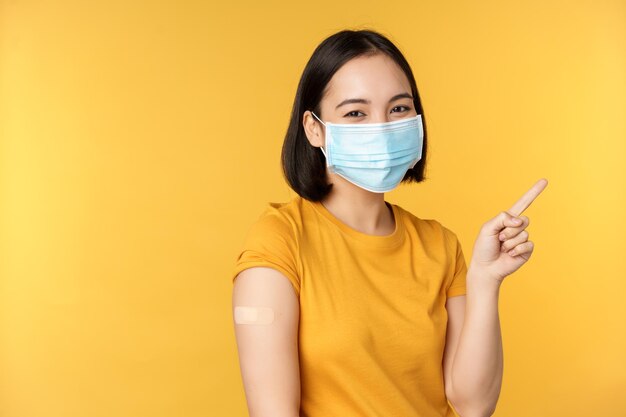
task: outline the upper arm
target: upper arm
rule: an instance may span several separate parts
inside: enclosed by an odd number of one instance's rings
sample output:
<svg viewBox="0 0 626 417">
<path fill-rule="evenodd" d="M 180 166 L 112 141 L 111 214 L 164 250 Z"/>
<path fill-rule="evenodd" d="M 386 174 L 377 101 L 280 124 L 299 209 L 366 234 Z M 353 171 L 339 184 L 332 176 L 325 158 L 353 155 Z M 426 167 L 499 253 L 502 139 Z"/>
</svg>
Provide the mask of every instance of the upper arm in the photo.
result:
<svg viewBox="0 0 626 417">
<path fill-rule="evenodd" d="M 299 301 L 292 285 L 286 276 L 277 270 L 269 267 L 251 267 L 240 272 L 235 279 L 232 299 L 234 320 L 234 310 L 236 306 L 268 307 L 274 310 L 274 321 L 269 324 L 239 324 L 234 322 L 241 371 L 250 417 L 281 416 L 298 416 L 300 405 L 300 382 L 298 348 Z"/>
<path fill-rule="evenodd" d="M 446 397 L 454 406 L 454 393 L 451 381 L 452 366 L 460 338 L 462 328 L 465 314 L 466 298 L 466 294 L 447 298 L 446 303 L 446 308 L 448 317 L 446 339 L 443 360 L 443 367 L 445 390 Z"/>
</svg>

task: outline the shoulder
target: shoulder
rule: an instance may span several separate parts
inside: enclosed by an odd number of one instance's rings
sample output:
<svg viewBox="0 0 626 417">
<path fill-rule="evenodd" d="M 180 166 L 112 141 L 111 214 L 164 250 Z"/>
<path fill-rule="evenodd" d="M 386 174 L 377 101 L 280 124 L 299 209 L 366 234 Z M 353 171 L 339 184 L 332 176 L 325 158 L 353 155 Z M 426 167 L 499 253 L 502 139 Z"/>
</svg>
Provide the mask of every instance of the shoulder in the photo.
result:
<svg viewBox="0 0 626 417">
<path fill-rule="evenodd" d="M 299 198 L 294 198 L 289 201 L 283 202 L 268 202 L 262 211 L 252 222 L 248 231 L 248 240 L 267 240 L 277 239 L 294 242 L 298 240 L 298 230 L 300 229 L 301 219 L 302 203 Z"/>
<path fill-rule="evenodd" d="M 235 268 L 232 274 L 233 280 L 244 270 L 253 267 L 262 266 L 275 269 L 287 277 L 299 295 L 301 266 L 299 258 L 299 240 L 294 228 L 293 216 L 290 212 L 290 203 L 281 203 L 269 202 L 263 211 L 251 224 L 236 257 Z M 273 273 L 265 271 L 263 274 Z"/>
<path fill-rule="evenodd" d="M 268 202 L 267 204 L 254 223 L 257 227 L 267 228 L 272 230 L 284 232 L 291 231 L 293 232 L 301 222 L 302 212 L 302 203 L 299 198 L 293 198 L 292 200 L 284 202 Z"/>
<path fill-rule="evenodd" d="M 437 219 L 431 218 L 424 218 L 420 217 L 408 210 L 398 205 L 395 205 L 405 220 L 408 229 L 413 231 L 419 235 L 422 239 L 431 243 L 439 243 L 446 246 L 445 247 L 449 250 L 455 249 L 458 238 L 455 232 L 445 224 Z"/>
</svg>

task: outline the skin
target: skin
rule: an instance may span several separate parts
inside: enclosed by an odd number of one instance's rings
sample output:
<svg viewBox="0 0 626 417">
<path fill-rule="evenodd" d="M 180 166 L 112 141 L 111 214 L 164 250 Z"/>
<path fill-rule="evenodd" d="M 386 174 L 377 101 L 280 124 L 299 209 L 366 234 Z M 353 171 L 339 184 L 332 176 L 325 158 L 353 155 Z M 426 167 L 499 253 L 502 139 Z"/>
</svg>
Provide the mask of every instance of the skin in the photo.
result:
<svg viewBox="0 0 626 417">
<path fill-rule="evenodd" d="M 446 302 L 448 321 L 445 350 L 442 364 L 446 396 L 461 417 L 479 417 L 491 415 L 495 409 L 501 387 L 503 364 L 502 344 L 498 312 L 499 289 L 504 279 L 528 261 L 534 248 L 527 231 L 529 219 L 521 214 L 546 187 L 547 180 L 541 179 L 507 211 L 502 211 L 482 225 L 474 245 L 467 276 L 467 294 L 448 298 Z M 276 320 L 270 325 L 235 325 L 239 356 L 250 416 L 294 417 L 299 415 L 300 401 L 300 382 L 297 345 L 299 314 L 298 299 L 286 277 L 275 268 L 253 267 L 241 272 L 235 282 L 232 305 L 261 306 L 274 309 Z M 416 115 L 411 98 L 402 98 L 390 103 L 390 99 L 400 93 L 410 93 L 410 84 L 402 71 L 388 56 L 380 55 L 355 57 L 336 72 L 327 86 L 321 105 L 321 120 L 337 123 L 372 123 L 392 121 Z M 328 180 L 334 184 L 332 191 L 322 202 L 331 213 L 353 229 L 372 235 L 389 235 L 395 228 L 395 219 L 384 202 L 384 193 L 369 192 L 328 171 Z M 316 147 L 324 146 L 324 126 L 308 111 L 303 114 L 302 122 L 309 142 Z M 335 108 L 343 101 L 350 98 L 364 98 L 370 103 L 354 103 Z M 513 222 L 517 216 L 519 224 Z"/>
</svg>

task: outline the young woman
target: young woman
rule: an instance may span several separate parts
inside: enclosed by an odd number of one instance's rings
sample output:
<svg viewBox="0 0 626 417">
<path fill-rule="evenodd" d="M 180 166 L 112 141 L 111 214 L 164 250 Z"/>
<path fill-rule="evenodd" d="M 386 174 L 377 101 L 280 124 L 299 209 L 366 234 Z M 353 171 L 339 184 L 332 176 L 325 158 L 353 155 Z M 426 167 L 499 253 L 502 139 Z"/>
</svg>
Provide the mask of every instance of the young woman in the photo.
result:
<svg viewBox="0 0 626 417">
<path fill-rule="evenodd" d="M 330 36 L 315 49 L 300 80 L 281 156 L 285 177 L 297 196 L 288 202 L 270 204 L 250 229 L 233 272 L 233 312 L 242 376 L 251 417 L 410 416 L 454 417 L 452 406 L 462 416 L 488 416 L 494 411 L 501 387 L 503 359 L 497 304 L 501 281 L 528 260 L 534 248 L 526 230 L 530 220 L 520 214 L 548 183 L 543 178 L 508 211 L 503 211 L 481 227 L 468 269 L 457 235 L 434 219 L 424 219 L 384 199 L 384 194 L 404 182 L 423 182 L 427 150 L 426 122 L 412 70 L 400 51 L 385 37 L 371 30 L 343 31 Z"/>
</svg>

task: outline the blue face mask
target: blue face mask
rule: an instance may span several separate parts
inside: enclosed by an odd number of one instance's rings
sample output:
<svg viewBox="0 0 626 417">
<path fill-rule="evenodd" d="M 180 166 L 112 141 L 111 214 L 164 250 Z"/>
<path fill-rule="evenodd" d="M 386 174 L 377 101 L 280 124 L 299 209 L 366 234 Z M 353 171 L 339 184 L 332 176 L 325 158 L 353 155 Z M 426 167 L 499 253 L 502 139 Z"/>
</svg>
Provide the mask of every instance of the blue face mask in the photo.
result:
<svg viewBox="0 0 626 417">
<path fill-rule="evenodd" d="M 396 188 L 404 177 L 408 169 L 413 168 L 421 158 L 423 141 L 423 128 L 421 115 L 390 122 L 361 124 L 338 124 L 328 122 L 324 123 L 314 112 L 313 114 L 326 128 L 326 151 L 321 148 L 326 158 L 326 166 L 333 172 L 365 190 L 378 193 L 388 192 Z"/>
</svg>

